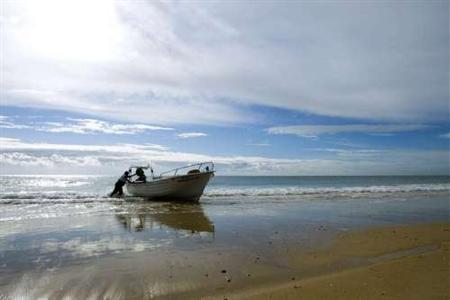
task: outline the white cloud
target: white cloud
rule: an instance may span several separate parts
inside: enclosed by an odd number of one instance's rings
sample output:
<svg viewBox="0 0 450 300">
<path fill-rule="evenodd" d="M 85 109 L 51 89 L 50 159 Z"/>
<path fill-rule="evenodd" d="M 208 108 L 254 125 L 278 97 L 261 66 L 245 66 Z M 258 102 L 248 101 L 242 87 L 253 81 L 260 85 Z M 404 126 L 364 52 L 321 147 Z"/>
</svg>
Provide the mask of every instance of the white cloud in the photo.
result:
<svg viewBox="0 0 450 300">
<path fill-rule="evenodd" d="M 272 127 L 265 130 L 270 134 L 278 134 L 276 135 L 285 134 L 296 135 L 302 137 L 316 137 L 320 135 L 328 134 L 351 133 L 358 133 L 381 134 L 402 132 L 422 130 L 430 128 L 432 126 L 419 124 L 383 124 L 375 125 L 358 124 L 354 125 L 304 125 L 284 126 Z"/>
<path fill-rule="evenodd" d="M 440 137 L 446 138 L 450 138 L 450 131 L 449 133 L 440 135 Z"/>
<path fill-rule="evenodd" d="M 27 129 L 31 128 L 31 126 L 22 124 L 17 124 L 11 120 L 11 118 L 7 116 L 0 116 L 0 128 L 15 129 Z"/>
<path fill-rule="evenodd" d="M 176 135 L 180 138 L 186 139 L 189 138 L 203 137 L 208 135 L 206 133 L 198 132 L 187 132 L 185 133 L 180 133 Z"/>
<path fill-rule="evenodd" d="M 9 152 L 5 153 L 0 153 L 0 165 L 6 165 L 24 167 L 30 167 L 34 168 L 36 167 L 53 168 L 59 165 L 63 165 L 66 167 L 87 167 L 85 166 L 94 167 L 101 167 L 101 164 L 97 157 L 93 156 L 70 156 L 55 154 L 50 154 L 47 156 L 38 156 L 36 155 L 18 152 Z"/>
<path fill-rule="evenodd" d="M 271 144 L 269 143 L 250 143 L 246 145 L 250 146 L 265 147 L 271 146 Z"/>
<path fill-rule="evenodd" d="M 268 105 L 323 115 L 380 120 L 399 120 L 405 122 L 423 122 L 448 120 L 448 2 L 389 2 L 339 3 L 291 2 L 287 5 L 266 1 L 257 7 L 246 2 L 203 3 L 190 1 L 178 2 L 126 1 L 31 1 L 9 1 L 2 3 L 1 22 L 1 42 L 4 59 L 1 69 L 1 96 L 3 105 L 49 108 L 88 113 L 95 116 L 155 124 L 184 123 L 222 123 L 253 122 L 260 117 L 248 112 L 248 105 Z"/>
<path fill-rule="evenodd" d="M 4 144 L 5 145 L 7 145 L 13 143 L 20 143 L 20 139 L 14 138 L 12 138 L 0 137 L 0 144 L 3 149 Z"/>
<path fill-rule="evenodd" d="M 448 165 L 449 155 L 448 151 L 433 151 L 363 150 L 353 151 L 337 149 L 325 149 L 329 154 L 313 159 L 289 158 L 278 158 L 255 156 L 218 156 L 184 152 L 170 151 L 162 146 L 126 144 L 102 145 L 91 145 L 36 143 L 25 142 L 15 139 L 1 138 L 0 169 L 3 174 L 39 174 L 46 173 L 59 174 L 63 173 L 80 174 L 118 174 L 130 165 L 151 162 L 157 172 L 173 167 L 201 161 L 212 161 L 217 165 L 218 174 L 223 175 L 229 174 L 240 175 L 343 175 L 404 174 L 448 174 Z"/>
<path fill-rule="evenodd" d="M 129 135 L 158 130 L 174 130 L 173 128 L 149 125 L 145 124 L 128 124 L 114 123 L 93 119 L 76 119 L 68 118 L 69 122 L 48 122 L 38 123 L 20 124 L 8 117 L 4 116 L 0 116 L 0 128 L 17 129 L 30 129 L 40 131 L 58 133 L 94 134 L 102 133 L 105 134 Z"/>
<path fill-rule="evenodd" d="M 141 153 L 142 151 L 153 150 L 163 151 L 169 149 L 164 146 L 155 144 L 145 144 L 141 145 L 129 144 L 103 145 L 89 145 L 67 144 L 39 143 L 31 143 L 23 142 L 19 139 L 9 138 L 0 137 L 0 149 L 4 151 L 5 150 L 43 150 L 66 151 L 91 152 L 119 152 L 129 154 Z"/>
<path fill-rule="evenodd" d="M 142 124 L 119 124 L 102 121 L 94 119 L 70 119 L 74 123 L 47 122 L 45 126 L 37 129 L 41 131 L 53 132 L 57 133 L 66 132 L 82 134 L 91 134 L 95 133 L 114 134 L 122 135 L 125 134 L 134 134 L 141 133 L 146 131 L 163 130 L 173 130 L 173 128 L 164 127 L 158 126 L 154 126 Z"/>
</svg>

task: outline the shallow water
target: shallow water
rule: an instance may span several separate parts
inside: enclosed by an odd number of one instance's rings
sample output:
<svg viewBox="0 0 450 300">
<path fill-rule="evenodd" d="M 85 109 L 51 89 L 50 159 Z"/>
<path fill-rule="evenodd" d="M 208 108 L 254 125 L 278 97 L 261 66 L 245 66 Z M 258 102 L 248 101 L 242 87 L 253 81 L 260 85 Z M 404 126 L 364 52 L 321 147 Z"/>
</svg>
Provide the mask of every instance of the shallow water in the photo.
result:
<svg viewBox="0 0 450 300">
<path fill-rule="evenodd" d="M 199 204 L 152 202 L 137 198 L 118 199 L 106 197 L 116 179 L 111 177 L 72 176 L 0 176 L 0 183 L 3 187 L 0 199 L 0 290 L 11 297 L 35 298 L 40 296 L 59 298 L 65 296 L 80 298 L 110 293 L 118 298 L 147 297 L 170 295 L 207 287 L 211 289 L 230 286 L 229 277 L 233 273 L 233 282 L 248 280 L 248 272 L 262 280 L 274 269 L 289 270 L 280 255 L 280 249 L 288 251 L 292 245 L 308 248 L 319 247 L 337 232 L 375 225 L 405 224 L 449 220 L 450 177 L 214 177 Z M 86 277 L 101 283 L 90 288 Z M 228 274 L 220 274 L 221 268 L 227 268 Z M 139 281 L 133 286 L 129 280 Z"/>
</svg>

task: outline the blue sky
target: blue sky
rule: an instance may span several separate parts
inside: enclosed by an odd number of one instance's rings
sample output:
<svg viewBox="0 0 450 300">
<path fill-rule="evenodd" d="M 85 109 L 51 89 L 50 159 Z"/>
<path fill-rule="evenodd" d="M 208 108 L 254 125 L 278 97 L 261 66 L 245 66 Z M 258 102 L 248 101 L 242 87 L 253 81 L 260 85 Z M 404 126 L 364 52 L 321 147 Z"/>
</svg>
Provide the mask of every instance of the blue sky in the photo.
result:
<svg viewBox="0 0 450 300">
<path fill-rule="evenodd" d="M 152 162 L 158 170 L 181 164 L 205 160 L 216 161 L 219 174 L 270 175 L 358 175 L 397 174 L 449 174 L 449 26 L 447 1 L 382 2 L 262 2 L 257 5 L 247 2 L 191 2 L 59 1 L 2 1 L 1 24 L 1 68 L 0 155 L 1 173 L 90 173 L 118 174 L 130 164 Z"/>
</svg>

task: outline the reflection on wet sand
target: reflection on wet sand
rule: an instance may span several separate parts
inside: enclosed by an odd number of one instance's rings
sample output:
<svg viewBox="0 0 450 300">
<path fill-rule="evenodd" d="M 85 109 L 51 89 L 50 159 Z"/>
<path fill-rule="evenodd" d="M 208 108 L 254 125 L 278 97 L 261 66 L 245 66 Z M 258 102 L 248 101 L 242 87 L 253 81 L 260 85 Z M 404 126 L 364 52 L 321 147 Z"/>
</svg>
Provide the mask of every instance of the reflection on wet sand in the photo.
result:
<svg viewBox="0 0 450 300">
<path fill-rule="evenodd" d="M 214 225 L 205 214 L 200 203 L 158 203 L 140 202 L 138 203 L 127 203 L 121 206 L 121 212 L 115 215 L 117 219 L 127 230 L 142 231 L 147 229 L 151 230 L 158 226 L 166 226 L 172 229 L 189 231 L 193 233 L 205 232 L 214 233 Z"/>
</svg>

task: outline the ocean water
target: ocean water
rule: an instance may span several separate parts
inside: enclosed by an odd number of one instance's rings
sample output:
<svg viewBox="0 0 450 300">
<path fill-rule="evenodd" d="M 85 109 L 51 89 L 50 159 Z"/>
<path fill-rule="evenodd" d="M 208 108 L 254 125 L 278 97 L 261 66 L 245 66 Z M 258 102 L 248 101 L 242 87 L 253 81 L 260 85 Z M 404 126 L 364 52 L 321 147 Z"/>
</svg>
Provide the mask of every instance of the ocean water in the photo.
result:
<svg viewBox="0 0 450 300">
<path fill-rule="evenodd" d="M 348 200 L 359 199 L 359 203 L 352 201 L 355 205 L 362 205 L 384 200 L 387 204 L 402 201 L 412 200 L 408 205 L 415 205 L 414 199 L 428 198 L 432 196 L 439 198 L 448 196 L 450 189 L 450 176 L 382 176 L 364 177 L 342 176 L 309 177 L 299 176 L 257 176 L 253 177 L 243 176 L 216 176 L 210 181 L 200 202 L 203 209 L 218 205 L 255 208 L 266 208 L 270 210 L 271 206 L 290 205 L 314 201 L 314 205 L 336 203 L 340 202 L 344 206 L 348 205 Z M 125 203 L 135 204 L 143 202 L 149 205 L 155 204 L 156 210 L 160 203 L 147 202 L 143 199 L 128 197 L 124 199 L 110 198 L 106 195 L 112 190 L 116 177 L 96 176 L 44 175 L 42 176 L 0 176 L 0 184 L 2 188 L 0 195 L 0 222 L 18 222 L 30 219 L 45 219 L 79 215 L 117 214 L 118 205 Z M 442 204 L 437 207 L 442 208 Z"/>
<path fill-rule="evenodd" d="M 67 282 L 82 282 L 86 276 L 104 278 L 106 273 L 123 274 L 128 278 L 140 274 L 135 270 L 142 259 L 152 265 L 153 278 L 163 285 L 168 281 L 161 276 L 167 272 L 161 261 L 179 261 L 180 256 L 190 260 L 192 264 L 203 264 L 204 258 L 223 253 L 229 253 L 231 261 L 245 261 L 244 253 L 255 253 L 271 262 L 276 253 L 276 242 L 311 247 L 322 242 L 337 232 L 368 227 L 449 220 L 450 176 L 308 177 L 261 177 L 217 176 L 212 179 L 199 203 L 195 204 L 183 203 L 154 202 L 138 198 L 110 198 L 106 195 L 113 189 L 116 177 L 80 176 L 56 176 L 0 176 L 0 290 L 10 297 L 35 298 L 65 288 Z M 67 278 L 58 285 L 48 286 L 51 277 Z M 111 257 L 127 264 L 112 268 Z M 181 270 L 187 266 L 184 261 L 179 263 Z M 75 273 L 66 271 L 75 268 L 82 268 Z M 81 283 L 78 292 L 84 289 Z M 266 246 L 269 239 L 271 247 Z M 277 266 L 283 265 L 279 260 Z"/>
</svg>

